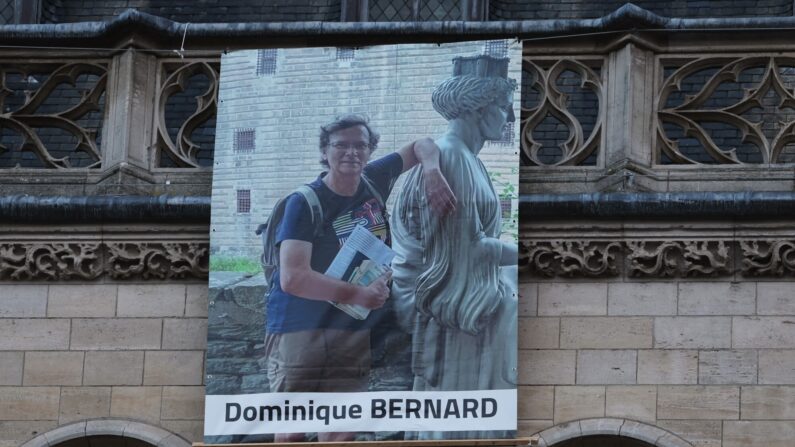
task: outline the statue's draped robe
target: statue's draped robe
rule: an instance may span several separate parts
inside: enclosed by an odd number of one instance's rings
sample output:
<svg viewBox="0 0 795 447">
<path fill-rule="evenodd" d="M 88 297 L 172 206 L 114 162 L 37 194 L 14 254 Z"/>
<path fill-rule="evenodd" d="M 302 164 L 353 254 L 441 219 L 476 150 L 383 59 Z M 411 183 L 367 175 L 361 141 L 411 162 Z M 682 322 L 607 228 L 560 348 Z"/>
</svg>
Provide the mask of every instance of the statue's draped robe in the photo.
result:
<svg viewBox="0 0 795 447">
<path fill-rule="evenodd" d="M 392 294 L 401 324 L 413 333 L 412 361 L 415 378 L 414 390 L 465 390 L 508 389 L 516 387 L 516 337 L 517 323 L 516 268 L 499 268 L 502 246 L 498 239 L 501 231 L 501 206 L 488 174 L 482 162 L 458 138 L 446 136 L 436 142 L 442 150 L 441 163 L 442 171 L 458 201 L 455 212 L 440 220 L 430 212 L 426 203 L 421 167 L 416 167 L 409 175 L 397 199 L 392 219 L 393 247 L 398 254 L 393 263 L 393 285 Z M 438 439 L 514 437 L 513 431 L 490 431 L 486 432 L 424 432 L 418 434 L 421 439 Z"/>
</svg>

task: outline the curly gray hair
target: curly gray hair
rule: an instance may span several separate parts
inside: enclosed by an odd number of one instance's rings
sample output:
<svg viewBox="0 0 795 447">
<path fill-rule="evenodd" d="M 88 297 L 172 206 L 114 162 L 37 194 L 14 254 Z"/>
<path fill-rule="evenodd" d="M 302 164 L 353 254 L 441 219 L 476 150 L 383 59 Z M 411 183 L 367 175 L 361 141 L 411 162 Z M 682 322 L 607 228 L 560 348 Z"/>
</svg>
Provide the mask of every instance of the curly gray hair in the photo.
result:
<svg viewBox="0 0 795 447">
<path fill-rule="evenodd" d="M 477 110 L 486 106 L 497 100 L 500 96 L 516 90 L 517 84 L 515 80 L 496 77 L 478 77 L 467 75 L 461 75 L 447 79 L 432 92 L 432 102 L 434 109 L 449 121 L 457 118 L 464 112 L 470 110 Z"/>
</svg>

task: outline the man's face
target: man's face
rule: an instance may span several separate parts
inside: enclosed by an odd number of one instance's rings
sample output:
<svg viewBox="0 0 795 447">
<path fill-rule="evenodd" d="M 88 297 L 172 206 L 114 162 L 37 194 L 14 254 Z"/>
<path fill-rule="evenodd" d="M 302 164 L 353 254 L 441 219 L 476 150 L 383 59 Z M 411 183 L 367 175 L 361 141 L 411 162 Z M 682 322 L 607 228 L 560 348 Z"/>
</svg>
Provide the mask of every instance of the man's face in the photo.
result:
<svg viewBox="0 0 795 447">
<path fill-rule="evenodd" d="M 330 171 L 337 175 L 354 175 L 359 176 L 370 157 L 371 151 L 369 143 L 369 134 L 366 128 L 362 125 L 358 125 L 331 133 L 329 137 L 329 144 L 325 149 L 324 156 L 329 164 Z"/>
<path fill-rule="evenodd" d="M 482 109 L 479 125 L 480 130 L 485 139 L 490 140 L 498 140 L 502 138 L 504 128 L 507 123 L 516 121 L 513 111 L 513 92 L 508 92 L 500 96 L 492 103 Z"/>
</svg>

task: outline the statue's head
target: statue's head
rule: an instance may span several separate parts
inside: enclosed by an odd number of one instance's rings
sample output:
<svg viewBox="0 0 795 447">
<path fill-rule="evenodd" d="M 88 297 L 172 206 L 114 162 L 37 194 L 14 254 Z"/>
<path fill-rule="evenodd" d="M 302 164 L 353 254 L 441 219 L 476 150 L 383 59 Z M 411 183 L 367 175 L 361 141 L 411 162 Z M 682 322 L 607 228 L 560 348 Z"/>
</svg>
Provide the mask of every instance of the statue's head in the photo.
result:
<svg viewBox="0 0 795 447">
<path fill-rule="evenodd" d="M 506 123 L 514 121 L 513 106 L 513 93 L 517 87 L 516 80 L 506 78 L 509 59 L 481 55 L 472 57 L 462 57 L 454 59 L 454 76 L 446 80 L 435 89 L 432 95 L 432 102 L 436 111 L 449 121 L 468 115 L 473 117 L 487 139 L 499 139 L 502 135 L 502 129 Z"/>
<path fill-rule="evenodd" d="M 380 137 L 378 133 L 372 129 L 366 116 L 355 114 L 338 115 L 334 121 L 320 127 L 319 147 L 321 154 L 321 164 L 329 169 L 329 151 L 333 149 L 333 145 L 340 143 L 336 141 L 344 136 L 345 140 L 356 139 L 353 143 L 345 141 L 341 142 L 342 143 L 351 145 L 355 143 L 366 146 L 368 158 L 376 150 Z"/>
</svg>

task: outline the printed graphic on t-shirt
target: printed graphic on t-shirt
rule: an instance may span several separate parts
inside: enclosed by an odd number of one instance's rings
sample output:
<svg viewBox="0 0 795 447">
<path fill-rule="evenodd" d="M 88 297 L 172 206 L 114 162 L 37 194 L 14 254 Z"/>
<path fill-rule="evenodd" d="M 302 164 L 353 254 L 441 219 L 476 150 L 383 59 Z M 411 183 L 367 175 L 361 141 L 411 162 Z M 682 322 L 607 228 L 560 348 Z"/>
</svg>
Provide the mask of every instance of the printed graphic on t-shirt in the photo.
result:
<svg viewBox="0 0 795 447">
<path fill-rule="evenodd" d="M 342 246 L 357 225 L 363 225 L 377 237 L 388 245 L 390 245 L 389 235 L 384 210 L 377 199 L 373 198 L 348 212 L 344 213 L 335 219 L 332 224 L 338 239 L 340 246 Z"/>
</svg>

